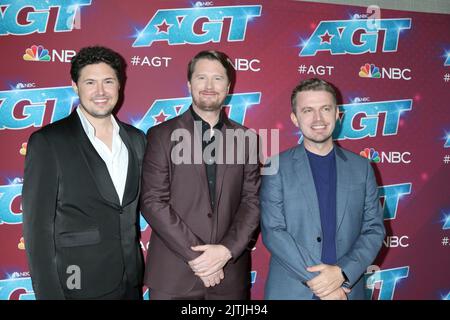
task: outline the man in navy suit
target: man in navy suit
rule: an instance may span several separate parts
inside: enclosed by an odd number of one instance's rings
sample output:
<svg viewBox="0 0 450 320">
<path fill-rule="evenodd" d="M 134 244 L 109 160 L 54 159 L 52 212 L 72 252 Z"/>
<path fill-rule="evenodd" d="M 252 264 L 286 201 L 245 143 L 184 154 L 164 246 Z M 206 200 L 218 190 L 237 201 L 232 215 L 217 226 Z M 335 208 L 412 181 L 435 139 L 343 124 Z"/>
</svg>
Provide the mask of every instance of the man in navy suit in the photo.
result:
<svg viewBox="0 0 450 320">
<path fill-rule="evenodd" d="M 271 254 L 269 273 L 265 290 L 265 299 L 365 299 L 363 275 L 367 268 L 374 260 L 381 247 L 385 233 L 382 210 L 379 200 L 377 185 L 373 170 L 368 160 L 343 149 L 333 143 L 332 136 L 338 116 L 336 93 L 332 85 L 320 79 L 309 79 L 300 83 L 293 91 L 291 97 L 292 110 L 291 120 L 300 130 L 303 136 L 303 143 L 279 154 L 279 169 L 276 174 L 263 176 L 261 190 L 261 215 L 263 241 Z"/>
</svg>

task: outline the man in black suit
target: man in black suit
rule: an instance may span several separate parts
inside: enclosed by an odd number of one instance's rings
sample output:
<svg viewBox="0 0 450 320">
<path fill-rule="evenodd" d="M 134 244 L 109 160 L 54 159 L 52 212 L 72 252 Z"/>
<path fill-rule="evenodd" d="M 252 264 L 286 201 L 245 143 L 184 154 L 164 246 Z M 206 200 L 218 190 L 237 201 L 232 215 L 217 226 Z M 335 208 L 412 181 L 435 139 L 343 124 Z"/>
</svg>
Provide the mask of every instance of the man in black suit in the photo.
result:
<svg viewBox="0 0 450 320">
<path fill-rule="evenodd" d="M 139 218 L 138 202 L 140 190 L 140 171 L 146 143 L 145 135 L 139 130 L 116 119 L 112 114 L 119 97 L 119 90 L 124 78 L 124 60 L 119 54 L 105 47 L 89 47 L 81 49 L 72 60 L 71 71 L 72 85 L 79 98 L 79 106 L 66 118 L 49 125 L 33 133 L 29 140 L 25 168 L 22 199 L 24 238 L 33 286 L 37 299 L 141 299 L 143 261 L 139 243 Z"/>
</svg>

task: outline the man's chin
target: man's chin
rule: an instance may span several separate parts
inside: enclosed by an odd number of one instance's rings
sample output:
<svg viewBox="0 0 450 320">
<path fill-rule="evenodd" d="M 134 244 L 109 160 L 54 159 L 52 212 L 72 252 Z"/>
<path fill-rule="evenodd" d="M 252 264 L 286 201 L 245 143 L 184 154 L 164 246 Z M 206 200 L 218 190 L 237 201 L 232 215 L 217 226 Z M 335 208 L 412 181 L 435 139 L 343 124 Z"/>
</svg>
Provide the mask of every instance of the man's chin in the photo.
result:
<svg viewBox="0 0 450 320">
<path fill-rule="evenodd" d="M 332 136 L 327 136 L 329 137 L 317 138 L 313 138 L 307 137 L 308 139 L 309 140 L 314 143 L 319 144 L 325 143 L 330 140 L 332 141 Z"/>
<path fill-rule="evenodd" d="M 196 106 L 198 107 L 197 108 L 203 111 L 209 111 L 207 112 L 217 111 L 221 109 L 221 105 L 207 105 L 201 104 Z"/>
<path fill-rule="evenodd" d="M 93 117 L 100 119 L 107 118 L 112 114 L 112 111 L 107 111 L 109 112 L 102 112 L 91 114 Z"/>
</svg>

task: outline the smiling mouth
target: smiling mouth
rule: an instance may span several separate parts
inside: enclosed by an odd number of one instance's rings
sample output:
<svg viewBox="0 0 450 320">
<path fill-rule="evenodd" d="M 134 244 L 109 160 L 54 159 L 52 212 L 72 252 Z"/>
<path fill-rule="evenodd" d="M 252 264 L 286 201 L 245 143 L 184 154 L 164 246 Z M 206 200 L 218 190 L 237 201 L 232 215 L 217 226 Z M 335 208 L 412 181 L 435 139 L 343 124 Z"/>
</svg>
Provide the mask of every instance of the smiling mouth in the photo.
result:
<svg viewBox="0 0 450 320">
<path fill-rule="evenodd" d="M 108 98 L 96 98 L 98 99 L 93 99 L 93 102 L 97 104 L 103 104 L 107 102 L 108 100 Z"/>
<path fill-rule="evenodd" d="M 212 91 L 201 91 L 200 94 L 202 95 L 209 96 L 213 96 L 217 95 L 217 93 Z"/>
</svg>

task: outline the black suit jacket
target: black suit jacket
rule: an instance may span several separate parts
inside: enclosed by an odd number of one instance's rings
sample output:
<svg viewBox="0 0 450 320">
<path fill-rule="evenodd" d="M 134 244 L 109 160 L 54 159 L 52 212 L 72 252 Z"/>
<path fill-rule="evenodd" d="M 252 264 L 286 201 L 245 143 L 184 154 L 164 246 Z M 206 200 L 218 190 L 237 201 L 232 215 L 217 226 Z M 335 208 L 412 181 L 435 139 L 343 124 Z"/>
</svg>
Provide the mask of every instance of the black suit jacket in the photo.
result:
<svg viewBox="0 0 450 320">
<path fill-rule="evenodd" d="M 105 164 L 90 142 L 82 127 L 79 117 L 74 110 L 70 116 L 47 126 L 33 133 L 28 142 L 22 198 L 24 238 L 33 286 L 37 299 L 94 298 L 108 293 L 119 287 L 125 271 L 130 285 L 141 286 L 143 261 L 139 243 L 139 218 L 138 204 L 140 188 L 140 171 L 145 148 L 145 135 L 136 128 L 118 121 L 120 135 L 128 150 L 129 163 L 124 196 L 121 204 Z M 81 289 L 70 289 L 66 282 L 73 283 L 71 265 L 80 270 Z"/>
</svg>

